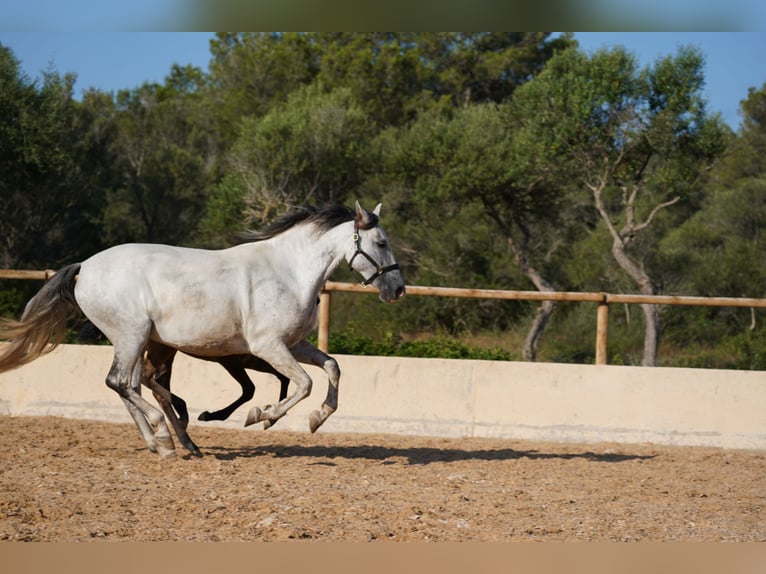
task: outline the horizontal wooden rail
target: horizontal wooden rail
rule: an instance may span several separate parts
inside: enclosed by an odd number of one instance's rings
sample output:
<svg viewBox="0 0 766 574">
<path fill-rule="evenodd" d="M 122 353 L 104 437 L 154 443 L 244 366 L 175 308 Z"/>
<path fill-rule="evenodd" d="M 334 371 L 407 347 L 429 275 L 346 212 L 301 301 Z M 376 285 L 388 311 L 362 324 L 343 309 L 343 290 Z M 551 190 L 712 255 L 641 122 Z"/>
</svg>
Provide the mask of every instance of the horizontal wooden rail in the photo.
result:
<svg viewBox="0 0 766 574">
<path fill-rule="evenodd" d="M 492 299 L 507 300 L 534 300 L 541 301 L 550 300 L 559 301 L 592 302 L 599 303 L 604 301 L 608 295 L 603 293 L 556 292 L 522 291 L 464 288 L 439 287 L 407 285 L 406 290 L 407 295 L 436 296 L 446 297 Z M 334 291 L 339 292 L 366 293 L 376 294 L 378 290 L 358 284 L 327 281 L 324 287 L 324 291 L 330 292 Z"/>
<path fill-rule="evenodd" d="M 24 270 L 0 269 L 0 279 L 6 279 L 10 280 L 13 279 L 36 280 L 47 280 L 55 274 L 55 270 Z"/>
<path fill-rule="evenodd" d="M 505 300 L 518 300 L 596 303 L 598 305 L 596 343 L 596 364 L 607 364 L 607 342 L 608 308 L 609 304 L 638 304 L 756 308 L 766 308 L 766 299 L 759 298 L 705 297 L 598 293 L 592 292 L 524 291 L 484 289 L 425 286 L 410 285 L 405 288 L 408 295 Z M 375 288 L 353 283 L 327 281 L 320 296 L 318 338 L 318 347 L 327 353 L 329 344 L 331 292 L 378 294 Z M 28 279 L 47 280 L 56 273 L 52 270 L 33 271 L 27 270 L 0 270 L 0 279 Z"/>
<path fill-rule="evenodd" d="M 712 297 L 694 297 L 688 296 L 650 295 L 612 294 L 608 294 L 606 302 L 610 304 L 644 304 L 667 305 L 729 307 L 766 308 L 766 299 L 748 298 Z"/>
<path fill-rule="evenodd" d="M 619 294 L 588 292 L 561 292 L 555 291 L 547 292 L 438 287 L 407 285 L 406 290 L 407 295 L 433 296 L 509 300 L 588 302 L 611 304 L 646 304 L 669 305 L 751 307 L 766 308 L 766 299 L 750 298 L 709 297 Z M 351 283 L 327 281 L 323 291 L 332 292 L 343 292 L 377 294 L 377 290 L 372 287 Z"/>
<path fill-rule="evenodd" d="M 406 286 L 407 295 L 416 295 L 503 300 L 518 300 L 572 302 L 588 302 L 597 304 L 597 315 L 595 364 L 607 364 L 608 312 L 610 304 L 631 304 L 709 306 L 756 308 L 766 308 L 766 299 L 717 297 L 695 297 L 683 296 L 619 294 L 584 292 L 553 292 L 474 289 L 443 287 Z M 377 293 L 376 289 L 358 284 L 327 281 L 322 292 L 323 301 L 320 306 L 319 317 L 318 345 L 321 350 L 327 352 L 329 345 L 329 326 L 330 292 Z"/>
</svg>

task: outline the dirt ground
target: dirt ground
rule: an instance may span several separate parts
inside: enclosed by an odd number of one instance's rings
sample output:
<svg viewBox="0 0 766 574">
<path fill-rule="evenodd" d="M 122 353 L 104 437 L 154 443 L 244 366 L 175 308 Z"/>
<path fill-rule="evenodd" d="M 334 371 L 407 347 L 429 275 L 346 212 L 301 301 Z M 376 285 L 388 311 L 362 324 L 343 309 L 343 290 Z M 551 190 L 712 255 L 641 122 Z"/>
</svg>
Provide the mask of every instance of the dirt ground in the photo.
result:
<svg viewBox="0 0 766 574">
<path fill-rule="evenodd" d="M 300 433 L 250 428 L 238 430 L 192 426 L 189 431 L 203 452 L 202 458 L 181 456 L 165 461 L 147 450 L 133 425 L 56 418 L 0 416 L 0 541 L 272 541 L 291 540 L 344 541 L 766 541 L 766 452 L 615 444 L 581 445 L 481 439 L 450 439 L 371 434 Z"/>
</svg>

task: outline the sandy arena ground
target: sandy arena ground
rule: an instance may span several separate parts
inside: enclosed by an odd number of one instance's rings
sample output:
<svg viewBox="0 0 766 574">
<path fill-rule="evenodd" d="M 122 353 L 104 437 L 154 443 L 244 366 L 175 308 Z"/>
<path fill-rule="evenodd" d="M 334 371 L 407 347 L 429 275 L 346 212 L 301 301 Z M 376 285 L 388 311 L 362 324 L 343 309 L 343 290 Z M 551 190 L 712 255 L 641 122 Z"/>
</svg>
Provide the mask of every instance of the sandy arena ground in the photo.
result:
<svg viewBox="0 0 766 574">
<path fill-rule="evenodd" d="M 181 456 L 165 461 L 147 450 L 133 425 L 56 418 L 0 416 L 0 541 L 270 541 L 293 540 L 344 541 L 766 541 L 766 452 L 614 444 L 582 445 L 478 439 L 451 439 L 358 434 L 300 433 L 251 428 L 239 430 L 191 426 L 190 433 L 205 455 L 200 458 Z"/>
</svg>

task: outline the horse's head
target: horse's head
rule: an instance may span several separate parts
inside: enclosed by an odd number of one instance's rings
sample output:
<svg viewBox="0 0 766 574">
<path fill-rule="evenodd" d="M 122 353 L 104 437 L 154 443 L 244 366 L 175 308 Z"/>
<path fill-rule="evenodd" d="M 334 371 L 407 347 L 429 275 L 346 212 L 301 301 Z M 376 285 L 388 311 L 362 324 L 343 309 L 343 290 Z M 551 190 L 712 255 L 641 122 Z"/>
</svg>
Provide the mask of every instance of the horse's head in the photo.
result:
<svg viewBox="0 0 766 574">
<path fill-rule="evenodd" d="M 405 295 L 405 284 L 387 237 L 384 231 L 379 224 L 380 204 L 378 204 L 372 213 L 365 211 L 357 201 L 355 206 L 354 233 L 354 251 L 349 260 L 349 265 L 366 279 L 362 283 L 367 286 L 371 284 L 379 290 L 381 302 L 394 302 Z"/>
</svg>

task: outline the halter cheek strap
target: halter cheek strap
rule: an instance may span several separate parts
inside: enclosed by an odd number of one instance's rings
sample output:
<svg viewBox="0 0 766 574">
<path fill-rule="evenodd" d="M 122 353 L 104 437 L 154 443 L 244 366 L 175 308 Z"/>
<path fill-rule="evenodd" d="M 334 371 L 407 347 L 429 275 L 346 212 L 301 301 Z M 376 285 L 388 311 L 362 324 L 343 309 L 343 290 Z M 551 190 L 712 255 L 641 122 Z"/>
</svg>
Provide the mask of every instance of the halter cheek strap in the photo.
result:
<svg viewBox="0 0 766 574">
<path fill-rule="evenodd" d="M 376 272 L 371 276 L 363 281 L 361 285 L 368 286 L 379 277 L 388 272 L 399 269 L 399 264 L 394 264 L 383 267 L 371 256 L 362 249 L 361 244 L 361 239 L 358 231 L 360 230 L 355 222 L 355 231 L 353 237 L 356 249 L 354 254 L 349 261 L 349 267 L 353 269 L 352 265 L 355 258 L 359 255 L 361 255 L 369 261 L 376 268 Z"/>
</svg>

